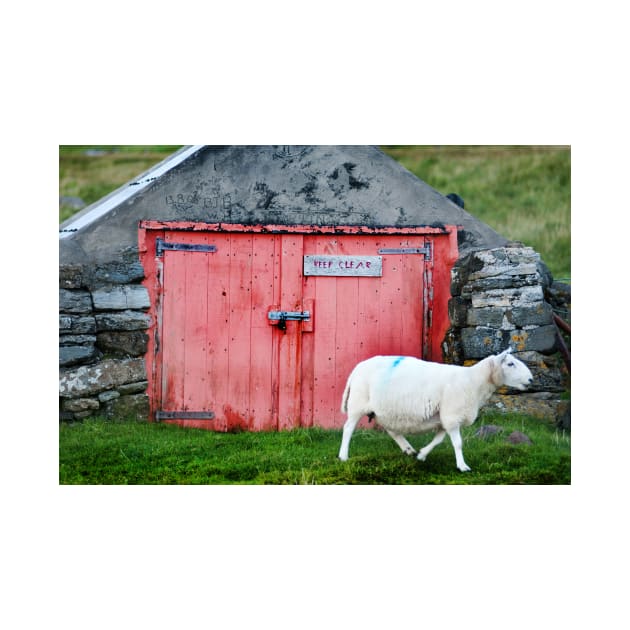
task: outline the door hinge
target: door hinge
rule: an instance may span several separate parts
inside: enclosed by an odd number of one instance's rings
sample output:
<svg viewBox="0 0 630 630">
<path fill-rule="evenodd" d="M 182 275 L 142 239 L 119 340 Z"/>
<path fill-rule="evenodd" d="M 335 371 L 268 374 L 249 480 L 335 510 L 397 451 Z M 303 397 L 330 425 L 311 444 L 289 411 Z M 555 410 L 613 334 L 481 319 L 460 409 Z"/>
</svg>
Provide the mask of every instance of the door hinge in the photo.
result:
<svg viewBox="0 0 630 630">
<path fill-rule="evenodd" d="M 160 411 L 155 412 L 156 421 L 176 419 L 191 420 L 211 420 L 215 418 L 214 412 L 208 411 Z"/>
<path fill-rule="evenodd" d="M 427 242 L 424 247 L 395 248 L 382 248 L 378 250 L 378 254 L 422 254 L 425 256 L 425 260 L 429 261 L 432 257 L 432 246 L 431 242 Z"/>
<path fill-rule="evenodd" d="M 166 241 L 160 238 L 156 238 L 156 256 L 161 257 L 165 250 L 169 250 L 189 252 L 217 252 L 217 246 L 213 245 L 181 243 Z"/>
</svg>

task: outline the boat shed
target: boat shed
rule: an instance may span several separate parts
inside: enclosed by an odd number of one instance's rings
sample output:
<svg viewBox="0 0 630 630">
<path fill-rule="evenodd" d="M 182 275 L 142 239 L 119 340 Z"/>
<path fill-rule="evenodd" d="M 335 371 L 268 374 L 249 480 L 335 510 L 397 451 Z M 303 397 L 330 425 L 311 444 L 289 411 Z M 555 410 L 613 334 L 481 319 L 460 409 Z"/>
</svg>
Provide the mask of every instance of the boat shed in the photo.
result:
<svg viewBox="0 0 630 630">
<path fill-rule="evenodd" d="M 504 247 L 507 240 L 373 146 L 189 146 L 60 225 L 60 329 L 66 342 L 60 389 L 62 408 L 77 415 L 99 407 L 112 409 L 124 397 L 145 400 L 148 419 L 217 430 L 273 430 L 304 426 L 341 427 L 345 418 L 339 406 L 348 374 L 358 361 L 377 354 L 410 355 L 441 362 L 443 341 L 450 324 L 448 311 L 453 264 L 469 251 Z M 77 382 L 94 383 L 96 368 L 113 371 L 108 378 L 79 392 Z M 82 356 L 78 337 L 93 340 Z"/>
</svg>

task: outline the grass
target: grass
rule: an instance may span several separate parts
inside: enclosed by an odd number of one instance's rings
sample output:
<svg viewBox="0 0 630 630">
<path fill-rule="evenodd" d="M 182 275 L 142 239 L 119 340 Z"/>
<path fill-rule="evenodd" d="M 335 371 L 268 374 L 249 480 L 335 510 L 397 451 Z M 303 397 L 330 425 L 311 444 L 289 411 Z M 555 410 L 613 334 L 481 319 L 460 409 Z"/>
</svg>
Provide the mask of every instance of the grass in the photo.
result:
<svg viewBox="0 0 630 630">
<path fill-rule="evenodd" d="M 483 415 L 474 425 L 463 430 L 464 454 L 473 472 L 461 474 L 455 467 L 454 453 L 448 439 L 431 453 L 424 463 L 404 455 L 386 433 L 376 430 L 356 430 L 350 446 L 350 459 L 341 463 L 337 458 L 342 431 L 315 428 L 265 433 L 218 433 L 169 425 L 139 422 L 113 422 L 93 418 L 77 424 L 60 424 L 60 484 L 419 484 L 570 484 L 570 436 L 536 419 L 518 414 L 503 415 L 490 412 Z M 483 439 L 474 436 L 481 424 L 496 424 L 504 428 L 502 434 Z M 531 445 L 512 445 L 504 438 L 514 430 L 526 433 L 532 441 Z M 430 441 L 430 435 L 408 436 L 414 447 L 419 448 Z"/>
<path fill-rule="evenodd" d="M 571 246 L 570 213 L 571 156 L 569 147 L 533 146 L 411 146 L 383 146 L 383 150 L 420 178 L 443 194 L 455 192 L 465 200 L 466 210 L 509 239 L 521 241 L 538 251 L 556 279 L 569 279 Z M 99 146 L 59 146 L 59 168 L 60 196 L 80 197 L 87 205 L 94 202 L 162 160 L 180 147 L 176 146 Z M 70 217 L 76 210 L 64 205 L 60 210 L 60 223 Z M 90 150 L 105 151 L 96 155 L 85 154 Z"/>
<path fill-rule="evenodd" d="M 93 203 L 161 161 L 177 150 L 179 146 L 170 145 L 102 146 L 72 145 L 60 145 L 59 150 L 59 196 L 78 197 L 87 205 Z M 71 217 L 78 210 L 66 204 L 59 207 L 59 219 L 60 223 Z"/>
<path fill-rule="evenodd" d="M 424 181 L 443 194 L 457 193 L 464 199 L 466 210 L 507 238 L 524 242 L 538 251 L 556 279 L 570 279 L 571 234 L 570 207 L 571 179 L 571 156 L 569 147 L 545 146 L 454 146 L 411 146 L 383 147 L 383 150 Z"/>
</svg>

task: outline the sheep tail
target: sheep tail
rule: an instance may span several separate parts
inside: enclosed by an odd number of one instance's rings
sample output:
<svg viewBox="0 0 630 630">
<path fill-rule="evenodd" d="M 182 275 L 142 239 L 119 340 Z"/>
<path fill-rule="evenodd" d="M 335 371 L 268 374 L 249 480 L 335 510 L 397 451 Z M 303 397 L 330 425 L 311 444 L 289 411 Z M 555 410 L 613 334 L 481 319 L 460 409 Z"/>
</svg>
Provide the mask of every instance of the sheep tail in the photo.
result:
<svg viewBox="0 0 630 630">
<path fill-rule="evenodd" d="M 347 413 L 347 407 L 350 390 L 352 377 L 352 374 L 349 376 L 343 393 L 341 409 L 342 413 Z"/>
</svg>

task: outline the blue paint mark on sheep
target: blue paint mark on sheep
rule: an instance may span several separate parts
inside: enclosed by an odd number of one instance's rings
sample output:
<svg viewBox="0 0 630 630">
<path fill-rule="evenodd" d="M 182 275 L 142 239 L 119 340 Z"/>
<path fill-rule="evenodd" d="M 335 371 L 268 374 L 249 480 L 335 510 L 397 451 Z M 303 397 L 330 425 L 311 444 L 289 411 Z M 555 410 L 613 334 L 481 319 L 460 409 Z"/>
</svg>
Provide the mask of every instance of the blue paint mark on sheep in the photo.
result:
<svg viewBox="0 0 630 630">
<path fill-rule="evenodd" d="M 387 378 L 388 379 L 390 378 L 393 372 L 396 368 L 405 358 L 404 356 L 398 356 L 400 357 L 396 357 L 388 369 Z"/>
<path fill-rule="evenodd" d="M 392 364 L 390 369 L 392 369 L 392 370 L 397 367 L 400 362 L 405 358 L 404 356 L 400 356 L 396 358 Z"/>
</svg>

